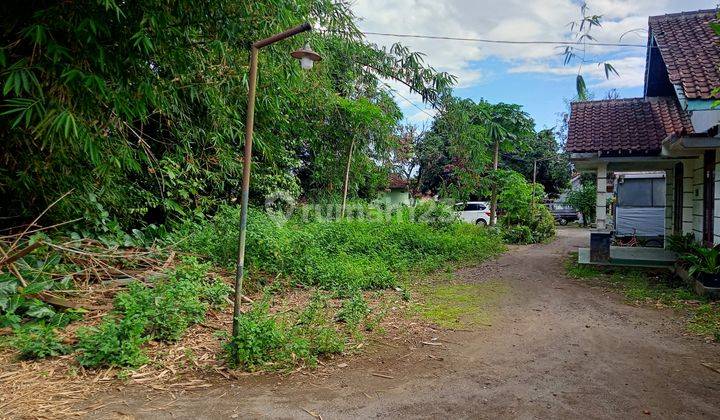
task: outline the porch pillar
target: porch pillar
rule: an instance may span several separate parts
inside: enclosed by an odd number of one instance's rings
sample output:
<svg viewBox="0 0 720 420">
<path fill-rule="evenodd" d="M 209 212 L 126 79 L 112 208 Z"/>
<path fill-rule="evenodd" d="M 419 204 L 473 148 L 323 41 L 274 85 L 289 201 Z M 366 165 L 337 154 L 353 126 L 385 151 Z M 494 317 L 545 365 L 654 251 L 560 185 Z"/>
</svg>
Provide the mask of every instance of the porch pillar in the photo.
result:
<svg viewBox="0 0 720 420">
<path fill-rule="evenodd" d="M 682 234 L 693 234 L 694 212 L 694 172 L 698 159 L 688 159 L 683 161 L 683 182 L 682 189 L 683 193 L 682 226 Z"/>
<path fill-rule="evenodd" d="M 607 163 L 599 163 L 597 170 L 597 186 L 596 190 L 597 194 L 596 205 L 596 228 L 599 230 L 605 230 L 607 226 L 607 211 L 606 207 L 607 203 L 606 195 L 607 191 Z"/>
</svg>

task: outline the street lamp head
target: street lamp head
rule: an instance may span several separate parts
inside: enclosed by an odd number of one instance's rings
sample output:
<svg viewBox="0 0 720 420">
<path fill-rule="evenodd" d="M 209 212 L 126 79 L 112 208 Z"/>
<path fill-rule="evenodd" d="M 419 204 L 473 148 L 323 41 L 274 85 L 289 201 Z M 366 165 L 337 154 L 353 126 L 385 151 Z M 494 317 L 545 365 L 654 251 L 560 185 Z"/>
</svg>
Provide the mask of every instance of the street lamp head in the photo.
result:
<svg viewBox="0 0 720 420">
<path fill-rule="evenodd" d="M 322 57 L 310 48 L 309 44 L 305 44 L 302 49 L 292 52 L 291 55 L 292 57 L 300 60 L 301 67 L 306 70 L 312 69 L 314 62 L 322 60 Z"/>
</svg>

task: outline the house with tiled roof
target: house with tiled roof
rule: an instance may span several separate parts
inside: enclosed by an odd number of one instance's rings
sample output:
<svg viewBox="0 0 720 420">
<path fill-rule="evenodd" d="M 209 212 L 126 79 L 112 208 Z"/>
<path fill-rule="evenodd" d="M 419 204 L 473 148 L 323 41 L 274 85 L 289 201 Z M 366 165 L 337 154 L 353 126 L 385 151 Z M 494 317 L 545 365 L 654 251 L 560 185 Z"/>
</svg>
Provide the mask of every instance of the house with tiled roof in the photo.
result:
<svg viewBox="0 0 720 420">
<path fill-rule="evenodd" d="M 408 181 L 398 174 L 389 174 L 388 183 L 388 187 L 379 197 L 379 201 L 389 205 L 410 205 L 411 201 Z"/>
<path fill-rule="evenodd" d="M 700 242 L 711 245 L 720 243 L 720 202 L 716 206 L 716 198 L 720 200 L 720 138 L 717 133 L 720 122 L 720 109 L 712 107 L 718 95 L 713 95 L 713 90 L 720 85 L 720 38 L 711 27 L 711 23 L 717 22 L 716 10 L 703 10 L 650 17 L 643 98 L 634 98 L 576 102 L 572 104 L 566 148 L 578 171 L 597 173 L 596 227 L 599 231 L 608 230 L 606 181 L 611 173 L 633 171 L 666 171 L 665 236 L 676 233 L 693 233 Z"/>
</svg>

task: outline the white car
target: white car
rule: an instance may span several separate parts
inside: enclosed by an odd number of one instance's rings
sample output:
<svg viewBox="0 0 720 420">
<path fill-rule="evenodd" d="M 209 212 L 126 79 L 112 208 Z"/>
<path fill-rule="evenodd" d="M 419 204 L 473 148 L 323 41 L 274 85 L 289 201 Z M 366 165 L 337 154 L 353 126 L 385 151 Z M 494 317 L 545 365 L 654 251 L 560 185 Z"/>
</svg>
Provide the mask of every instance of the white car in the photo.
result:
<svg viewBox="0 0 720 420">
<path fill-rule="evenodd" d="M 490 225 L 490 204 L 486 202 L 476 201 L 468 201 L 470 202 L 458 203 L 455 206 L 458 216 L 461 220 L 469 223 L 473 223 L 484 226 Z"/>
</svg>

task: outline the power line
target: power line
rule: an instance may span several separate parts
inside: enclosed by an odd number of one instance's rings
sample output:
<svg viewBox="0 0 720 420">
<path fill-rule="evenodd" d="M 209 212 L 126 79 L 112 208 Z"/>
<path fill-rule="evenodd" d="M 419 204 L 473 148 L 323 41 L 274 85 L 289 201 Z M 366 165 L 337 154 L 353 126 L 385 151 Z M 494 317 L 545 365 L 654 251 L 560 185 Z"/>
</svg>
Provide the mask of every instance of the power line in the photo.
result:
<svg viewBox="0 0 720 420">
<path fill-rule="evenodd" d="M 407 34 L 376 32 L 362 32 L 366 35 L 387 36 L 387 37 L 408 38 L 442 40 L 485 43 L 502 44 L 527 45 L 545 45 L 568 46 L 585 46 L 622 47 L 645 48 L 657 48 L 654 46 L 650 46 L 643 44 L 615 43 L 586 42 L 578 41 L 518 41 L 480 38 L 465 38 L 459 37 L 441 36 L 414 34 Z"/>
<path fill-rule="evenodd" d="M 420 111 L 424 113 L 430 117 L 434 119 L 435 115 L 431 114 L 424 109 L 420 107 L 412 101 L 398 92 L 398 90 L 391 87 L 390 85 L 383 81 L 378 79 L 378 81 L 379 81 L 385 85 L 391 92 L 403 99 L 411 105 Z"/>
</svg>

